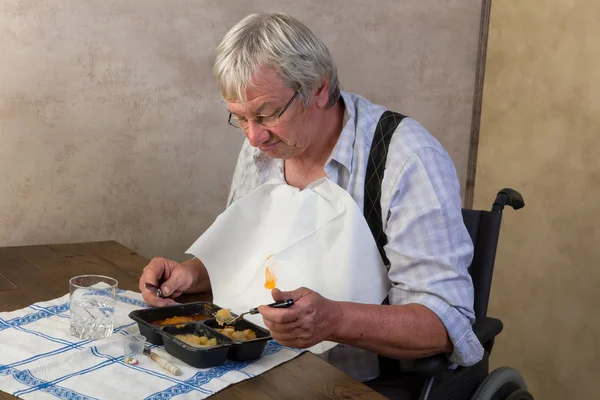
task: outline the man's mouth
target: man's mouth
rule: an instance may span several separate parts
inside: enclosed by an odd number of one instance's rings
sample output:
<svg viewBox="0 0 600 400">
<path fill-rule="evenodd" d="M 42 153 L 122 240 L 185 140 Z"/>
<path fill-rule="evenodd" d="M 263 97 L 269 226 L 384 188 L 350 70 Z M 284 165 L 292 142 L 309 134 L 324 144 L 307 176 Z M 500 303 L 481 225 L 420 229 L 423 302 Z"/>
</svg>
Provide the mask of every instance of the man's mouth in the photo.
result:
<svg viewBox="0 0 600 400">
<path fill-rule="evenodd" d="M 270 150 L 279 143 L 282 141 L 278 140 L 270 143 L 259 145 L 259 149 L 264 152 Z"/>
</svg>

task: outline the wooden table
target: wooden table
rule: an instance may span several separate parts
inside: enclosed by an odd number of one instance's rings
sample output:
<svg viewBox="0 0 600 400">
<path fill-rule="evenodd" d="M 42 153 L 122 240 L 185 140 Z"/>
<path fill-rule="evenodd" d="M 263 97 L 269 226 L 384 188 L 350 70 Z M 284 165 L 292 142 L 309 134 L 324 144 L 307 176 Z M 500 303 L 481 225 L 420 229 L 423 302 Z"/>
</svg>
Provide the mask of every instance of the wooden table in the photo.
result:
<svg viewBox="0 0 600 400">
<path fill-rule="evenodd" d="M 118 280 L 120 288 L 130 290 L 138 291 L 138 280 L 142 269 L 149 261 L 127 247 L 113 241 L 101 242 L 14 247 L 0 248 L 0 311 L 10 311 L 26 307 L 36 302 L 50 300 L 68 293 L 68 281 L 71 277 L 82 274 L 99 274 L 111 276 Z M 308 352 L 259 376 L 233 385 L 211 397 L 216 400 L 236 399 L 386 399 L 384 397 Z M 205 296 L 187 296 L 179 301 L 187 302 L 209 299 Z M 6 393 L 0 391 L 0 400 L 14 399 L 16 398 Z"/>
</svg>

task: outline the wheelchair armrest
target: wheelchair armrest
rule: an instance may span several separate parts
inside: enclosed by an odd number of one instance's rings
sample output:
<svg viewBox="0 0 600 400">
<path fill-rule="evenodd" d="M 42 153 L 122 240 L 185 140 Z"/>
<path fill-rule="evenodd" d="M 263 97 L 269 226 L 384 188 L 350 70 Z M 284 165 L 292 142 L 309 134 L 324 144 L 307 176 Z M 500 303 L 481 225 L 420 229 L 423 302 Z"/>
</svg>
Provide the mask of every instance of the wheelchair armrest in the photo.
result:
<svg viewBox="0 0 600 400">
<path fill-rule="evenodd" d="M 501 333 L 503 329 L 503 324 L 499 319 L 488 317 L 486 317 L 480 321 L 476 321 L 473 327 L 474 332 L 477 337 L 482 345 L 494 339 L 497 335 Z"/>
<path fill-rule="evenodd" d="M 429 377 L 434 376 L 448 369 L 452 363 L 448 360 L 448 355 L 443 353 L 432 356 L 415 360 L 412 366 L 412 370 L 423 376 Z M 402 364 L 401 367 L 402 370 Z"/>
<path fill-rule="evenodd" d="M 434 376 L 449 368 L 452 364 L 449 360 L 447 354 L 438 354 L 436 355 L 415 360 L 411 363 L 400 362 L 401 370 L 406 371 L 413 371 L 428 377 Z M 493 339 L 503 330 L 503 325 L 501 321 L 495 318 L 486 317 L 483 319 L 476 322 L 473 326 L 473 330 L 478 339 L 483 345 Z"/>
</svg>

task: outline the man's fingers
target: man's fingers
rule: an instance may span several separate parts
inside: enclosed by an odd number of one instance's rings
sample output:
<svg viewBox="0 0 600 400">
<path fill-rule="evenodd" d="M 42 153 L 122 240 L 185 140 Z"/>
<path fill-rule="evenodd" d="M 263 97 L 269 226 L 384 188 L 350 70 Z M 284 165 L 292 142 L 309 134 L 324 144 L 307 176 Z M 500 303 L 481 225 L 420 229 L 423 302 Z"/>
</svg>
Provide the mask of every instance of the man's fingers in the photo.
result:
<svg viewBox="0 0 600 400">
<path fill-rule="evenodd" d="M 293 333 L 283 333 L 275 332 L 271 334 L 273 338 L 279 342 L 283 341 L 286 342 L 294 342 L 298 340 L 297 334 Z"/>
<path fill-rule="evenodd" d="M 287 347 L 298 348 L 305 348 L 310 347 L 310 342 L 304 338 L 298 336 L 294 333 L 282 333 L 284 334 L 276 333 L 272 333 L 272 337 L 280 344 Z"/>
<path fill-rule="evenodd" d="M 180 294 L 186 290 L 191 284 L 191 276 L 185 272 L 187 271 L 181 269 L 177 269 L 171 275 L 161 286 L 161 290 L 164 296 L 170 296 L 177 292 L 180 292 Z"/>
<path fill-rule="evenodd" d="M 163 306 L 178 305 L 179 303 L 174 300 L 169 298 L 164 298 L 166 299 L 161 299 L 161 303 L 163 304 L 159 305 L 162 307 Z"/>
<path fill-rule="evenodd" d="M 169 264 L 170 260 L 161 257 L 157 257 L 152 259 L 148 265 L 144 269 L 139 282 L 140 291 L 146 303 L 151 306 L 160 307 L 170 304 L 164 299 L 157 297 L 154 289 L 149 289 L 145 287 L 146 282 L 159 288 L 159 284 L 163 279 L 167 279 L 171 275 L 170 273 Z"/>
<path fill-rule="evenodd" d="M 281 324 L 273 322 L 270 321 L 265 319 L 264 321 L 266 326 L 271 332 L 284 333 L 290 333 L 296 331 L 300 328 L 300 321 L 297 320 L 293 322 L 285 324 Z"/>
<path fill-rule="evenodd" d="M 163 259 L 159 258 L 153 258 L 150 262 L 143 270 L 139 283 L 139 287 L 142 293 L 149 290 L 145 288 L 145 283 L 149 283 L 153 285 L 158 287 L 159 282 L 165 273 L 165 264 Z"/>
<path fill-rule="evenodd" d="M 143 291 L 143 296 L 144 300 L 148 305 L 156 307 L 159 307 L 163 305 L 165 305 L 160 303 L 164 300 L 155 295 L 148 292 L 144 293 Z"/>
<path fill-rule="evenodd" d="M 274 288 L 271 293 L 274 300 L 277 301 L 286 300 L 284 299 L 290 298 L 290 292 L 283 292 L 276 288 Z"/>
<path fill-rule="evenodd" d="M 268 320 L 274 323 L 283 324 L 294 322 L 298 320 L 298 311 L 292 307 L 288 309 L 283 309 L 273 308 L 266 306 L 259 306 L 258 308 L 259 314 L 260 312 L 264 320 Z"/>
<path fill-rule="evenodd" d="M 162 307 L 170 305 L 175 305 L 179 304 L 174 300 L 170 298 L 161 298 L 150 292 L 147 292 L 143 294 L 144 301 L 149 305 L 155 307 Z"/>
<path fill-rule="evenodd" d="M 282 291 L 276 288 L 272 289 L 271 293 L 274 300 L 277 301 L 292 299 L 295 301 L 299 300 L 302 297 L 312 292 L 309 289 L 302 287 L 292 291 Z"/>
</svg>

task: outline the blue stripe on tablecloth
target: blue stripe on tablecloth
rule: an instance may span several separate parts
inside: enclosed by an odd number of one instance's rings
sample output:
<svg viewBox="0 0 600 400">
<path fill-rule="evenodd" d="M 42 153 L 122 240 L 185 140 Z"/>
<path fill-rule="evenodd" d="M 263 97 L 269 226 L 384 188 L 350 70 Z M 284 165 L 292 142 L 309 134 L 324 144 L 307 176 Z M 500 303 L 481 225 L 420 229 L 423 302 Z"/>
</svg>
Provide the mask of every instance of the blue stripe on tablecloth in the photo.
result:
<svg viewBox="0 0 600 400">
<path fill-rule="evenodd" d="M 174 383 L 181 384 L 187 386 L 189 385 L 184 381 L 173 377 L 169 375 L 163 374 L 144 368 L 139 365 L 133 365 L 123 362 L 123 356 L 117 358 L 118 362 L 122 365 L 135 370 L 152 376 L 161 378 L 170 381 Z M 101 353 L 94 345 L 91 349 L 93 354 L 98 357 L 109 359 L 113 359 L 116 358 L 109 355 Z M 194 387 L 190 385 L 192 390 L 198 391 L 204 394 L 212 394 L 215 392 L 208 389 L 203 388 L 199 387 Z M 151 348 L 158 347 L 158 346 L 152 344 Z"/>
<path fill-rule="evenodd" d="M 78 342 L 73 342 L 66 340 L 49 336 L 49 335 L 36 331 L 17 326 L 18 327 L 14 327 L 14 329 L 31 334 L 32 334 L 50 341 L 61 344 L 65 345 L 69 345 L 74 344 L 75 349 L 76 348 L 82 348 L 76 343 Z"/>
<path fill-rule="evenodd" d="M 76 391 L 59 386 L 53 385 L 49 385 L 39 389 L 44 392 L 48 393 L 62 399 L 77 400 L 98 400 L 96 398 L 84 395 Z M 29 370 L 21 371 L 13 368 L 3 371 L 5 372 L 0 371 L 0 375 L 10 375 L 18 382 L 27 386 L 39 386 L 47 382 L 33 376 Z M 18 391 L 13 394 L 17 395 Z"/>
<path fill-rule="evenodd" d="M 117 300 L 127 304 L 133 305 L 142 308 L 148 308 L 147 304 L 143 301 L 142 301 L 125 296 L 119 295 L 117 295 Z"/>
<path fill-rule="evenodd" d="M 69 310 L 66 310 L 61 313 L 52 312 L 52 310 L 48 310 L 48 308 L 40 306 L 36 304 L 33 304 L 28 307 L 34 310 L 40 311 L 45 310 L 53 313 L 54 315 L 55 316 L 68 319 L 70 318 L 68 314 L 65 313 Z"/>
<path fill-rule="evenodd" d="M 137 322 L 133 322 L 128 324 L 120 326 L 121 327 L 114 328 L 113 333 L 119 333 L 127 335 L 130 333 L 125 329 L 137 324 Z"/>
<path fill-rule="evenodd" d="M 57 313 L 61 313 L 69 309 L 69 303 L 65 303 L 63 304 L 54 306 L 46 307 L 40 307 L 44 309 L 21 317 L 17 317 L 10 320 L 5 321 L 0 327 L 0 331 L 16 326 L 20 326 L 32 323 L 44 318 L 47 318 Z"/>
<path fill-rule="evenodd" d="M 236 362 L 227 360 L 223 365 L 198 372 L 192 377 L 186 380 L 185 383 L 195 387 L 199 387 L 209 382 L 213 379 L 218 378 L 231 371 L 236 371 L 242 373 L 251 378 L 255 376 L 241 370 L 244 368 L 258 360 L 254 360 L 245 362 Z M 190 392 L 188 388 L 180 384 L 179 384 L 147 397 L 143 400 L 160 400 L 169 399 L 178 395 Z M 274 354 L 282 350 L 284 348 L 275 341 L 269 341 L 263 353 L 263 357 Z"/>
<path fill-rule="evenodd" d="M 211 368 L 205 371 L 199 372 L 185 381 L 185 387 L 182 383 L 169 388 L 146 397 L 144 400 L 160 400 L 169 399 L 175 396 L 191 392 L 190 387 L 200 387 L 211 381 L 211 380 L 222 376 L 231 371 L 237 371 L 245 374 L 249 377 L 252 377 L 252 375 L 239 370 L 251 364 L 248 362 L 238 362 L 226 361 L 223 365 Z"/>
<path fill-rule="evenodd" d="M 34 303 L 27 307 L 35 311 L 47 311 L 55 315 L 62 315 L 62 313 L 66 312 L 69 308 L 59 313 L 60 312 L 57 312 L 50 307 L 44 307 L 38 304 L 36 304 Z"/>
</svg>

